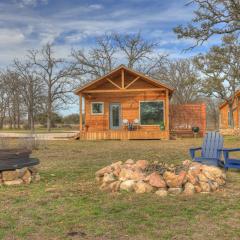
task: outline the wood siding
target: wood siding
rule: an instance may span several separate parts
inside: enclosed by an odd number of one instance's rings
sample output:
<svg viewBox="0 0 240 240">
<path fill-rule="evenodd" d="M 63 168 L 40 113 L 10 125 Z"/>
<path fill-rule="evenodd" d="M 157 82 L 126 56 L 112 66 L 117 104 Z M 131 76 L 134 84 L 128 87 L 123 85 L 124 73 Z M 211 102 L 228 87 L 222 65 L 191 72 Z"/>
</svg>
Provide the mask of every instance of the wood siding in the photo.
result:
<svg viewBox="0 0 240 240">
<path fill-rule="evenodd" d="M 171 133 L 179 136 L 184 135 L 186 135 L 193 136 L 192 127 L 196 127 L 196 126 L 200 128 L 200 133 L 199 131 L 200 137 L 204 135 L 206 131 L 206 104 L 204 103 L 196 103 L 192 104 L 188 104 L 170 105 L 170 129 Z"/>
<path fill-rule="evenodd" d="M 220 128 L 223 129 L 227 129 L 231 127 L 228 124 L 228 116 L 229 108 L 227 104 L 226 104 L 220 108 L 220 117 L 219 115 L 220 121 Z M 233 110 L 233 116 L 234 124 L 234 128 L 238 128 L 240 126 L 239 124 L 240 120 L 239 116 L 240 110 L 240 105 L 239 103 L 237 104 L 236 98 L 235 98 Z"/>
<path fill-rule="evenodd" d="M 135 119 L 140 119 L 139 110 L 140 112 L 139 105 L 141 101 L 164 101 L 164 110 L 165 116 L 167 112 L 166 109 L 166 94 L 162 92 L 141 92 L 139 93 L 132 93 L 118 94 L 118 96 L 110 94 L 105 94 L 104 96 L 101 94 L 95 94 L 94 97 L 85 97 L 85 110 L 86 112 L 85 123 L 88 127 L 88 131 L 104 131 L 109 130 L 109 107 L 110 103 L 121 103 L 121 119 L 128 119 L 129 122 L 131 122 Z M 104 113 L 101 115 L 91 115 L 91 106 L 92 102 L 104 102 Z M 159 125 L 147 125 L 149 126 L 143 125 L 145 126 L 140 126 L 140 129 L 147 130 L 159 130 Z M 167 116 L 163 117 L 166 121 Z M 164 124 L 166 125 L 167 120 Z"/>
<path fill-rule="evenodd" d="M 134 140 L 153 139 L 151 140 L 158 139 L 168 139 L 169 135 L 168 131 L 158 131 L 160 130 L 154 131 L 142 131 L 144 130 L 134 131 L 121 130 L 117 131 L 110 130 L 106 131 L 95 131 L 91 132 L 91 131 L 86 132 L 82 132 L 80 135 L 80 139 L 85 140 Z"/>
</svg>

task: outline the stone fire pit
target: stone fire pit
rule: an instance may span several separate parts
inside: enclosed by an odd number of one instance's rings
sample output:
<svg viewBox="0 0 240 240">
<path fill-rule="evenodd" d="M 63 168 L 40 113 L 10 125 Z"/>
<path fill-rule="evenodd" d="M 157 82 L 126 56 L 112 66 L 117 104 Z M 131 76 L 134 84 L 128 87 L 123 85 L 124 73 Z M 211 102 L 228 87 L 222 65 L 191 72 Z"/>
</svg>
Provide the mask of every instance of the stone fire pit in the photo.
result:
<svg viewBox="0 0 240 240">
<path fill-rule="evenodd" d="M 206 193 L 218 191 L 226 182 L 226 175 L 224 171 L 217 167 L 205 165 L 187 160 L 183 161 L 181 165 L 170 165 L 156 162 L 150 163 L 146 160 L 141 160 L 135 161 L 131 159 L 124 162 L 119 161 L 103 168 L 96 172 L 96 180 L 100 185 L 100 189 L 104 191 L 117 192 L 122 190 L 129 191 L 133 191 L 136 193 L 152 192 L 160 196 L 165 196 L 169 194 L 180 194 L 191 195 L 195 193 Z"/>
<path fill-rule="evenodd" d="M 39 160 L 34 158 L 30 158 L 31 151 L 26 149 L 1 149 L 0 152 L 0 185 L 11 185 L 28 184 L 34 181 L 38 181 L 40 180 L 40 176 L 35 165 L 39 164 Z"/>
<path fill-rule="evenodd" d="M 34 167 L 26 167 L 24 168 L 13 170 L 0 171 L 0 185 L 5 185 L 9 186 L 12 185 L 29 184 L 32 182 L 36 182 L 40 180 L 40 176 L 36 168 Z"/>
</svg>

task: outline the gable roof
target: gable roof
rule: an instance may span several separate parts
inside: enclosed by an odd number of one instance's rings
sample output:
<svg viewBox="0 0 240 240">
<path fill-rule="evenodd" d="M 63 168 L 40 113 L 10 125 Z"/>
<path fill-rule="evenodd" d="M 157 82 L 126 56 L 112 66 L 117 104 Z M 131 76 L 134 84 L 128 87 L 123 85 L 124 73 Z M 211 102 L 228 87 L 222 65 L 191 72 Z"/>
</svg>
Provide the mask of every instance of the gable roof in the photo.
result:
<svg viewBox="0 0 240 240">
<path fill-rule="evenodd" d="M 225 101 L 219 105 L 219 109 L 220 109 L 227 105 L 227 101 Z M 237 90 L 234 95 L 234 99 L 236 97 L 239 97 L 240 95 L 240 90 Z"/>
<path fill-rule="evenodd" d="M 120 66 L 114 69 L 107 74 L 88 83 L 81 87 L 76 89 L 74 92 L 76 94 L 83 91 L 87 88 L 104 79 L 110 76 L 120 70 L 123 69 L 135 75 L 137 75 L 145 80 L 153 83 L 160 87 L 163 87 L 169 90 L 170 90 L 170 95 L 173 93 L 174 89 L 166 84 L 161 82 L 146 75 L 144 75 L 144 74 L 129 68 L 124 65 L 120 65 Z"/>
</svg>

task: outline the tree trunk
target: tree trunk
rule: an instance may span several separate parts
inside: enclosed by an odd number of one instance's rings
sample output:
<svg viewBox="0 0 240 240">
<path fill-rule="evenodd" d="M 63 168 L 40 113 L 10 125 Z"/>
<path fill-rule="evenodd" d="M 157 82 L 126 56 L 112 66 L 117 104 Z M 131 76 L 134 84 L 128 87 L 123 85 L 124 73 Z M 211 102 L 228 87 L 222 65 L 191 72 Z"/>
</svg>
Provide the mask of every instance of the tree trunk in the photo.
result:
<svg viewBox="0 0 240 240">
<path fill-rule="evenodd" d="M 18 111 L 17 116 L 18 114 L 17 119 L 17 126 L 19 130 L 21 126 L 20 127 L 21 123 L 21 108 L 19 103 L 18 106 Z"/>
<path fill-rule="evenodd" d="M 50 132 L 51 130 L 51 115 L 50 111 L 48 111 L 47 116 L 47 131 Z"/>
<path fill-rule="evenodd" d="M 31 133 L 35 132 L 34 131 L 34 117 L 32 111 L 31 114 L 30 125 Z"/>
<path fill-rule="evenodd" d="M 32 110 L 30 106 L 28 109 L 28 130 L 29 128 L 32 134 L 34 131 L 34 119 L 33 108 Z"/>
<path fill-rule="evenodd" d="M 3 126 L 4 118 L 1 118 L 0 121 L 0 129 L 3 129 Z"/>
<path fill-rule="evenodd" d="M 47 112 L 47 131 L 50 132 L 51 130 L 52 111 L 52 107 L 51 94 L 51 89 L 49 89 L 48 92 Z"/>
<path fill-rule="evenodd" d="M 51 123 L 52 111 L 51 104 L 48 104 L 47 117 L 47 131 L 50 132 L 51 130 Z"/>
</svg>

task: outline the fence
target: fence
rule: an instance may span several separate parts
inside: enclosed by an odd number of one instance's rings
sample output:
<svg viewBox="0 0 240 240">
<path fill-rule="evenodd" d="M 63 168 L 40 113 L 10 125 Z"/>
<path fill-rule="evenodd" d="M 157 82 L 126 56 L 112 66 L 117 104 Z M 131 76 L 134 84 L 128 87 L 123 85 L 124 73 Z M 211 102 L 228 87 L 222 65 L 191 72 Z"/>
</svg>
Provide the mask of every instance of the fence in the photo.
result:
<svg viewBox="0 0 240 240">
<path fill-rule="evenodd" d="M 170 105 L 170 132 L 172 135 L 183 136 L 193 136 L 192 127 L 199 127 L 200 131 L 198 135 L 203 136 L 206 130 L 206 104 L 204 103 L 197 103 L 193 104 Z"/>
</svg>

